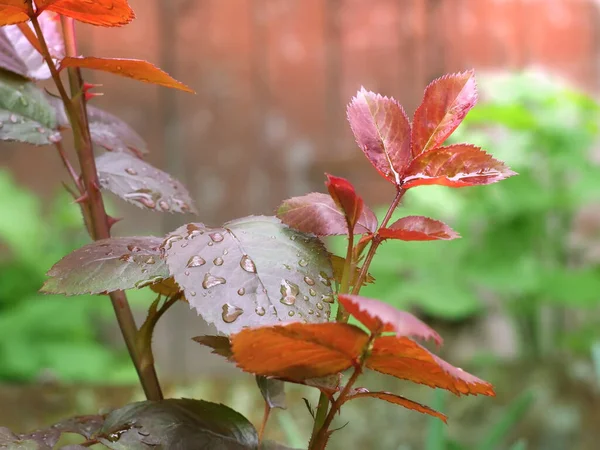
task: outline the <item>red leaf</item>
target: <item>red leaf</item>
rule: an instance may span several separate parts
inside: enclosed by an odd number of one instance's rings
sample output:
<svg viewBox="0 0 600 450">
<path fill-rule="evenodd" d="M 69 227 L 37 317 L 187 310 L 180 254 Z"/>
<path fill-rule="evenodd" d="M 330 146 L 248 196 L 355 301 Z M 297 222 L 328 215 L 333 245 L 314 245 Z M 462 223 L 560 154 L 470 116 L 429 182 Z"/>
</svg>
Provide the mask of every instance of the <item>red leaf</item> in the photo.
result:
<svg viewBox="0 0 600 450">
<path fill-rule="evenodd" d="M 88 24 L 111 27 L 125 25 L 129 23 L 135 18 L 135 14 L 128 4 L 127 0 L 86 0 L 82 2 L 81 0 L 35 0 L 39 10 L 47 9 Z"/>
<path fill-rule="evenodd" d="M 460 237 L 460 235 L 443 222 L 425 217 L 421 216 L 408 216 L 400 219 L 387 228 L 383 228 L 379 230 L 379 236 L 384 239 L 395 239 L 407 241 L 453 240 Z"/>
<path fill-rule="evenodd" d="M 61 68 L 70 67 L 76 67 L 104 71 L 145 82 L 194 93 L 194 91 L 187 86 L 171 77 L 166 73 L 147 61 L 130 59 L 103 58 L 91 57 L 65 57 L 61 62 Z"/>
<path fill-rule="evenodd" d="M 339 209 L 343 211 L 350 229 L 354 230 L 355 225 L 359 219 L 363 210 L 363 201 L 361 197 L 357 195 L 353 186 L 349 181 L 343 178 L 326 174 L 328 179 L 326 185 L 330 195 Z"/>
<path fill-rule="evenodd" d="M 439 418 L 445 423 L 447 423 L 447 416 L 426 406 L 419 403 L 394 394 L 386 392 L 370 392 L 360 392 L 348 397 L 345 401 L 367 397 L 376 398 L 387 401 L 424 414 Z"/>
<path fill-rule="evenodd" d="M 495 396 L 493 388 L 491 384 L 480 379 L 451 365 L 408 338 L 399 338 L 392 336 L 384 336 L 375 341 L 371 354 L 365 363 L 368 368 L 403 379 L 430 386 L 448 390 L 459 396 L 465 394 Z"/>
<path fill-rule="evenodd" d="M 410 164 L 403 177 L 402 186 L 405 190 L 420 185 L 443 185 L 451 187 L 460 187 L 491 184 L 500 181 L 516 174 L 502 162 L 495 159 L 490 155 L 478 147 L 468 144 L 457 144 L 429 151 L 420 155 Z"/>
<path fill-rule="evenodd" d="M 433 339 L 439 346 L 443 343 L 442 339 L 433 329 L 411 314 L 397 309 L 392 306 L 377 300 L 355 295 L 339 294 L 338 299 L 339 301 L 349 313 L 362 323 L 372 332 L 395 332 L 397 337 L 408 336 L 416 337 L 424 340 Z"/>
<path fill-rule="evenodd" d="M 348 324 L 336 323 L 306 324 L 295 322 L 288 325 L 280 325 L 264 327 L 246 328 L 240 332 L 231 336 L 233 354 L 238 366 L 244 370 L 258 375 L 279 377 L 297 381 L 330 375 L 346 370 L 356 362 L 368 340 L 367 334 L 359 328 Z"/>
<path fill-rule="evenodd" d="M 24 22 L 29 20 L 28 12 L 28 8 L 24 0 L 0 0 L 0 26 L 9 25 L 20 23 Z"/>
<path fill-rule="evenodd" d="M 410 137 L 411 129 L 409 120 L 401 105 L 395 99 L 382 96 L 366 90 L 362 88 L 352 100 L 347 109 L 347 115 L 357 143 L 375 168 L 389 181 L 398 185 L 400 181 L 400 176 L 410 161 Z"/>
<path fill-rule="evenodd" d="M 277 212 L 277 217 L 285 224 L 300 231 L 320 236 L 343 235 L 347 234 L 347 223 L 344 215 L 336 205 L 331 196 L 320 193 L 311 193 L 303 196 L 290 198 L 282 203 Z M 365 206 L 354 228 L 354 233 L 358 234 L 373 233 L 377 227 L 377 220 L 373 212 Z"/>
<path fill-rule="evenodd" d="M 462 121 L 468 112 L 475 104 L 477 100 L 477 95 L 474 70 L 461 73 L 446 75 L 435 80 L 426 88 L 423 101 L 414 114 L 411 148 L 413 158 L 422 153 L 437 148 L 446 140 Z"/>
</svg>

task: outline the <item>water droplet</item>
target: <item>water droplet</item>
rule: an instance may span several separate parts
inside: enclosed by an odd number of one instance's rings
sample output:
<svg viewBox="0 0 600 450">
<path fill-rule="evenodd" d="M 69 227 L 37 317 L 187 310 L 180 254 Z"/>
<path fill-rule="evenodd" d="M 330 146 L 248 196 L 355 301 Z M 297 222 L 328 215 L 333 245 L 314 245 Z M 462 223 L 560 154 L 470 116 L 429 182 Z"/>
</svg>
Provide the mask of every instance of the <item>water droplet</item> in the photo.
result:
<svg viewBox="0 0 600 450">
<path fill-rule="evenodd" d="M 105 256 L 113 256 L 114 254 L 115 253 L 111 250 L 109 251 L 106 253 L 105 252 Z"/>
<path fill-rule="evenodd" d="M 295 314 L 295 312 L 293 311 L 289 311 L 288 314 L 290 317 L 294 316 Z"/>
<path fill-rule="evenodd" d="M 190 295 L 193 297 L 197 296 L 196 295 L 196 292 L 194 291 L 190 291 Z"/>
<path fill-rule="evenodd" d="M 240 288 L 239 290 L 238 288 L 237 294 L 241 296 L 243 296 L 244 295 L 246 291 L 245 292 L 245 288 Z"/>
<path fill-rule="evenodd" d="M 296 298 L 295 296 L 284 296 L 286 297 L 282 297 L 280 300 L 281 303 L 286 305 L 291 306 L 295 304 Z"/>
<path fill-rule="evenodd" d="M 184 275 L 187 276 L 191 275 L 190 274 L 190 272 L 191 271 L 188 270 L 184 271 Z"/>
<path fill-rule="evenodd" d="M 214 276 L 208 272 L 207 272 L 204 277 L 202 284 L 202 285 L 204 289 L 208 289 L 218 285 L 225 284 L 226 282 L 225 278 Z"/>
<path fill-rule="evenodd" d="M 163 246 L 166 250 L 170 250 L 175 242 L 179 241 L 183 239 L 183 237 L 179 235 L 173 235 L 166 238 L 167 239 L 163 242 Z"/>
<path fill-rule="evenodd" d="M 303 259 L 302 259 L 300 260 L 299 260 L 298 264 L 302 267 L 306 267 L 308 265 L 308 261 L 307 261 Z"/>
<path fill-rule="evenodd" d="M 243 314 L 244 310 L 241 308 L 225 303 L 222 308 L 222 318 L 225 323 L 233 323 L 239 316 Z"/>
<path fill-rule="evenodd" d="M 224 248 L 223 253 L 224 256 L 228 254 L 228 250 L 226 248 L 225 250 Z"/>
<path fill-rule="evenodd" d="M 223 241 L 224 237 L 221 233 L 215 232 L 216 233 L 212 233 L 209 235 L 213 242 L 218 242 L 216 243 Z"/>
<path fill-rule="evenodd" d="M 206 262 L 201 256 L 197 255 L 190 257 L 186 266 L 189 268 L 192 267 L 198 267 L 203 266 Z"/>
<path fill-rule="evenodd" d="M 133 257 L 129 254 L 124 254 L 118 259 L 125 262 L 133 262 Z"/>
<path fill-rule="evenodd" d="M 127 168 L 126 167 L 125 172 L 133 176 L 137 175 L 138 174 L 136 170 L 132 168 Z"/>
<path fill-rule="evenodd" d="M 294 304 L 298 295 L 300 291 L 298 285 L 288 280 L 282 280 L 280 288 L 280 292 L 282 296 L 280 300 L 281 303 L 285 304 L 290 306 Z"/>
<path fill-rule="evenodd" d="M 218 257 L 213 260 L 213 264 L 216 266 L 220 266 L 223 265 L 224 261 L 223 258 L 219 257 Z"/>
<path fill-rule="evenodd" d="M 320 312 L 317 312 L 316 315 L 316 317 L 320 318 L 321 316 Z"/>
<path fill-rule="evenodd" d="M 314 297 L 314 296 L 318 295 L 317 294 L 315 290 L 311 288 L 310 290 L 309 288 L 309 294 Z"/>
<path fill-rule="evenodd" d="M 313 315 L 314 314 L 314 310 L 313 309 L 309 309 L 308 312 L 309 315 Z"/>
<path fill-rule="evenodd" d="M 127 249 L 131 252 L 137 252 L 141 251 L 141 248 L 133 244 L 129 244 L 128 246 L 127 244 Z"/>
<path fill-rule="evenodd" d="M 144 262 L 147 264 L 152 265 L 156 263 L 154 262 L 156 262 L 154 257 L 152 256 L 151 256 Z"/>
<path fill-rule="evenodd" d="M 295 241 L 297 239 L 297 235 L 291 235 L 290 238 L 290 240 Z"/>
<path fill-rule="evenodd" d="M 133 201 L 139 203 L 148 208 L 153 209 L 156 207 L 156 203 L 150 194 L 146 192 L 131 192 L 133 193 L 124 194 L 123 197 L 124 199 Z"/>
<path fill-rule="evenodd" d="M 164 211 L 168 211 L 170 210 L 170 206 L 169 205 L 165 200 L 161 200 L 160 202 L 159 200 L 159 207 Z"/>
<path fill-rule="evenodd" d="M 55 132 L 48 137 L 48 140 L 52 143 L 57 143 L 61 141 L 62 139 L 62 134 L 61 136 L 60 132 Z"/>
<path fill-rule="evenodd" d="M 303 300 L 308 301 L 309 301 L 309 297 L 305 295 L 303 295 Z"/>
<path fill-rule="evenodd" d="M 331 281 L 327 274 L 325 272 L 321 271 L 319 275 L 319 280 L 323 285 L 327 286 L 331 286 Z"/>
<path fill-rule="evenodd" d="M 272 235 L 269 237 L 272 239 L 276 239 L 276 236 Z"/>
<path fill-rule="evenodd" d="M 247 255 L 243 255 L 240 261 L 240 266 L 247 272 L 252 273 L 256 273 L 257 271 L 256 266 L 253 260 Z"/>
<path fill-rule="evenodd" d="M 310 286 L 314 286 L 315 282 L 313 279 L 307 276 L 305 276 L 304 279 L 305 283 Z"/>
<path fill-rule="evenodd" d="M 265 309 L 261 306 L 258 306 L 255 310 L 256 314 L 260 316 L 264 316 L 266 313 Z"/>
<path fill-rule="evenodd" d="M 146 273 L 149 271 L 147 269 L 143 268 L 142 270 L 141 268 L 141 273 Z"/>
<path fill-rule="evenodd" d="M 334 303 L 334 297 L 331 295 L 322 295 L 321 298 L 322 301 L 326 303 L 330 303 L 330 304 Z"/>
<path fill-rule="evenodd" d="M 18 118 L 15 114 L 11 114 L 9 118 L 9 119 L 12 123 L 16 123 L 18 122 Z"/>
<path fill-rule="evenodd" d="M 317 309 L 322 310 L 323 310 L 323 304 L 319 302 L 316 305 Z"/>
<path fill-rule="evenodd" d="M 292 267 L 291 266 L 287 264 L 283 264 L 284 268 L 291 271 L 292 269 Z"/>
<path fill-rule="evenodd" d="M 160 276 L 156 276 L 146 280 L 141 280 L 135 283 L 134 286 L 138 289 L 140 289 L 162 281 L 164 279 Z"/>
</svg>

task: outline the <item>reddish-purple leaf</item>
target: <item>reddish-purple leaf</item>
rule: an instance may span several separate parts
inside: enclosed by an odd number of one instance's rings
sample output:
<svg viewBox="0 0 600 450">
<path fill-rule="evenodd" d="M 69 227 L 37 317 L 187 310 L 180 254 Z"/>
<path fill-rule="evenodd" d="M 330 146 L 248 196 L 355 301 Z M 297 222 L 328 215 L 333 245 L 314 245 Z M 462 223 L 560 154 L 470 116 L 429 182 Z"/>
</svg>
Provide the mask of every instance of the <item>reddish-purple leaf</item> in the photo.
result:
<svg viewBox="0 0 600 450">
<path fill-rule="evenodd" d="M 411 314 L 397 309 L 392 306 L 377 300 L 355 295 L 340 294 L 337 299 L 345 309 L 349 313 L 362 323 L 372 332 L 395 332 L 397 337 L 408 336 L 414 337 L 426 340 L 433 339 L 439 346 L 443 343 L 442 339 L 433 329 Z"/>
<path fill-rule="evenodd" d="M 477 100 L 477 95 L 474 70 L 461 73 L 446 75 L 435 80 L 426 88 L 422 104 L 417 109 L 414 116 L 411 143 L 412 156 L 415 157 L 424 152 L 437 148 L 446 140 L 462 121 L 468 112 L 475 104 Z"/>
<path fill-rule="evenodd" d="M 394 336 L 379 337 L 375 342 L 371 353 L 365 364 L 369 368 L 402 379 L 409 380 L 413 382 L 448 390 L 457 395 L 482 395 L 495 396 L 492 385 L 462 370 L 451 365 L 415 342 L 407 338 L 398 338 Z"/>
<path fill-rule="evenodd" d="M 401 105 L 395 99 L 382 96 L 366 90 L 362 88 L 352 100 L 347 109 L 347 115 L 357 143 L 372 164 L 386 179 L 395 184 L 399 184 L 402 173 L 410 161 L 410 138 L 411 128 L 409 120 Z"/>
<path fill-rule="evenodd" d="M 347 401 L 359 398 L 375 398 L 387 401 L 388 402 L 402 406 L 409 409 L 441 419 L 445 423 L 447 423 L 447 416 L 426 406 L 419 403 L 397 395 L 387 392 L 376 392 L 362 391 L 347 397 L 345 401 Z"/>
<path fill-rule="evenodd" d="M 343 178 L 326 174 L 328 181 L 325 183 L 332 198 L 337 206 L 345 214 L 346 220 L 350 229 L 354 230 L 355 226 L 361 215 L 364 206 L 362 198 L 356 194 L 354 187 L 349 181 Z"/>
<path fill-rule="evenodd" d="M 407 241 L 451 240 L 461 237 L 460 235 L 443 222 L 422 216 L 408 216 L 402 218 L 395 222 L 390 227 L 380 229 L 378 233 L 382 239 L 395 239 Z"/>
<path fill-rule="evenodd" d="M 347 234 L 347 227 L 345 215 L 337 206 L 330 195 L 319 193 L 311 193 L 303 196 L 290 198 L 282 203 L 277 212 L 277 216 L 285 224 L 297 230 L 308 233 L 312 233 L 319 236 L 342 235 Z M 377 228 L 377 220 L 375 215 L 368 207 L 364 206 L 361 214 L 354 228 L 354 234 L 373 233 Z"/>
<path fill-rule="evenodd" d="M 401 186 L 405 189 L 421 185 L 442 185 L 452 187 L 460 187 L 491 184 L 517 174 L 502 162 L 495 159 L 480 148 L 469 144 L 457 144 L 429 151 L 418 156 L 410 165 L 404 175 Z"/>
</svg>

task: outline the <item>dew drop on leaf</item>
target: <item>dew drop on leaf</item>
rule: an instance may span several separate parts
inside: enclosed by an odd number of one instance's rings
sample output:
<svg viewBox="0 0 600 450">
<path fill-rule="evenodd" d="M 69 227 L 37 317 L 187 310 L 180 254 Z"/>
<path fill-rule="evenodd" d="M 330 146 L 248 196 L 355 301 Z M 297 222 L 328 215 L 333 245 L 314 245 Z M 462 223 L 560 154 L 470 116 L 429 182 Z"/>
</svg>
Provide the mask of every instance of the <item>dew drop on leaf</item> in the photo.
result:
<svg viewBox="0 0 600 450">
<path fill-rule="evenodd" d="M 245 293 L 245 288 L 240 288 L 239 290 L 238 288 L 237 294 L 241 296 L 243 296 Z"/>
<path fill-rule="evenodd" d="M 323 304 L 319 302 L 316 305 L 317 309 L 322 310 L 323 310 Z"/>
<path fill-rule="evenodd" d="M 243 314 L 244 310 L 241 308 L 225 303 L 222 308 L 222 318 L 225 323 L 233 323 L 239 316 Z"/>
<path fill-rule="evenodd" d="M 329 287 L 330 285 L 331 287 L 331 281 L 330 279 L 325 272 L 321 271 L 319 275 L 319 281 L 324 285 Z"/>
<path fill-rule="evenodd" d="M 309 297 L 305 295 L 303 295 L 303 300 L 308 301 L 309 301 Z"/>
<path fill-rule="evenodd" d="M 293 311 L 289 311 L 288 314 L 291 318 L 292 317 L 295 315 L 295 312 Z"/>
<path fill-rule="evenodd" d="M 322 301 L 326 303 L 330 303 L 330 304 L 334 303 L 334 297 L 331 295 L 322 295 L 321 298 Z"/>
<path fill-rule="evenodd" d="M 309 294 L 314 297 L 314 296 L 318 295 L 317 294 L 315 290 L 311 288 L 310 290 L 309 288 Z"/>
<path fill-rule="evenodd" d="M 261 306 L 258 306 L 255 310 L 256 314 L 260 316 L 264 316 L 266 313 L 265 309 Z"/>
<path fill-rule="evenodd" d="M 313 309 L 309 309 L 308 312 L 309 315 L 313 315 L 314 314 L 314 310 Z"/>
<path fill-rule="evenodd" d="M 131 255 L 129 254 L 124 254 L 118 259 L 125 262 L 133 262 L 133 259 Z"/>
<path fill-rule="evenodd" d="M 156 263 L 154 262 L 156 262 L 154 257 L 152 256 L 150 256 L 145 262 L 145 263 L 151 265 Z"/>
<path fill-rule="evenodd" d="M 197 255 L 193 256 L 189 259 L 187 265 L 185 266 L 189 268 L 194 267 L 198 267 L 203 266 L 206 262 L 201 256 Z"/>
<path fill-rule="evenodd" d="M 127 249 L 131 252 L 137 252 L 141 251 L 141 248 L 135 245 L 131 244 L 129 244 L 128 246 L 127 244 Z"/>
<path fill-rule="evenodd" d="M 196 295 L 196 292 L 194 291 L 190 291 L 190 295 L 193 297 L 197 296 Z"/>
<path fill-rule="evenodd" d="M 308 266 L 308 261 L 307 261 L 303 259 L 301 259 L 300 261 L 299 259 L 298 265 L 299 263 L 300 267 L 304 267 Z"/>
<path fill-rule="evenodd" d="M 219 257 L 218 257 L 213 260 L 213 264 L 216 266 L 220 266 L 223 265 L 224 261 L 223 258 Z"/>
<path fill-rule="evenodd" d="M 173 235 L 169 237 L 164 241 L 163 246 L 167 249 L 165 250 L 170 250 L 175 242 L 176 242 L 183 239 L 183 237 L 179 235 Z"/>
<path fill-rule="evenodd" d="M 295 235 L 291 235 L 290 238 L 290 240 L 295 241 L 297 238 L 297 236 Z"/>
<path fill-rule="evenodd" d="M 170 206 L 169 205 L 166 201 L 162 200 L 160 201 L 159 202 L 159 207 L 164 211 L 168 211 L 170 210 Z"/>
<path fill-rule="evenodd" d="M 15 114 L 11 114 L 9 118 L 9 119 L 12 123 L 16 123 L 18 122 L 18 118 Z"/>
<path fill-rule="evenodd" d="M 187 270 L 185 272 L 184 270 L 184 275 L 186 276 L 190 276 L 190 272 L 191 271 Z"/>
<path fill-rule="evenodd" d="M 224 237 L 221 233 L 217 232 L 213 233 L 212 233 L 209 235 L 213 242 L 218 242 L 216 243 L 223 241 Z"/>
<path fill-rule="evenodd" d="M 305 283 L 310 286 L 314 286 L 315 282 L 313 279 L 307 276 L 305 276 L 304 279 Z"/>
<path fill-rule="evenodd" d="M 138 174 L 136 170 L 132 168 L 127 168 L 125 169 L 126 173 L 127 173 L 133 176 L 134 176 Z"/>
<path fill-rule="evenodd" d="M 240 261 L 240 266 L 247 272 L 251 273 L 255 273 L 257 272 L 255 263 L 254 262 L 248 255 L 243 255 Z"/>
<path fill-rule="evenodd" d="M 218 285 L 225 284 L 226 282 L 225 278 L 214 276 L 208 272 L 207 272 L 204 277 L 202 284 L 203 288 L 205 289 L 209 289 L 213 287 Z"/>
<path fill-rule="evenodd" d="M 226 248 L 225 250 L 224 248 L 223 253 L 224 256 L 228 254 L 228 250 Z"/>
</svg>

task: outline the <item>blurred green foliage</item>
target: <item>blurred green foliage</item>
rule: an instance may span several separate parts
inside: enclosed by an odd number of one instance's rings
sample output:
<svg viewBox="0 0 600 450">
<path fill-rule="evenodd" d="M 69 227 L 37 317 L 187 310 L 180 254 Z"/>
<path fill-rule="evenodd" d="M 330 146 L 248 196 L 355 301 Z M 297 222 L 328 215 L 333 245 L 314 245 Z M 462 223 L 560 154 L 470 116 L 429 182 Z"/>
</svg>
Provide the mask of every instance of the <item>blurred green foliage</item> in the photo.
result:
<svg viewBox="0 0 600 450">
<path fill-rule="evenodd" d="M 453 136 L 452 142 L 469 142 L 483 147 L 520 174 L 496 185 L 467 189 L 427 186 L 410 190 L 392 220 L 407 215 L 416 214 L 444 220 L 466 238 L 447 242 L 387 242 L 379 249 L 370 269 L 378 282 L 363 289 L 361 294 L 383 299 L 401 308 L 415 307 L 428 314 L 447 319 L 458 320 L 477 314 L 489 301 L 500 300 L 514 318 L 523 341 L 536 355 L 544 345 L 552 348 L 565 342 L 589 351 L 590 341 L 600 336 L 598 318 L 579 325 L 577 334 L 561 328 L 562 308 L 590 308 L 600 306 L 600 269 L 582 261 L 577 251 L 569 246 L 570 236 L 575 216 L 583 207 L 600 198 L 600 166 L 593 162 L 592 152 L 597 145 L 600 120 L 600 106 L 589 97 L 570 88 L 558 81 L 537 73 L 480 76 L 480 101 Z M 336 239 L 334 246 L 336 253 L 345 254 L 345 242 Z M 541 323 L 542 309 L 550 309 L 550 324 Z M 380 208 L 376 212 L 381 220 L 387 208 Z M 548 327 L 552 336 L 547 341 Z"/>
<path fill-rule="evenodd" d="M 100 343 L 99 334 L 102 324 L 112 313 L 110 303 L 99 297 L 83 296 L 71 298 L 38 294 L 38 290 L 45 279 L 45 272 L 57 261 L 71 251 L 87 242 L 79 209 L 66 194 L 58 196 L 45 211 L 39 198 L 18 186 L 7 172 L 0 170 L 0 290 L 0 381 L 27 382 L 41 379 L 106 383 L 136 380 L 126 352 L 113 350 Z"/>
</svg>

